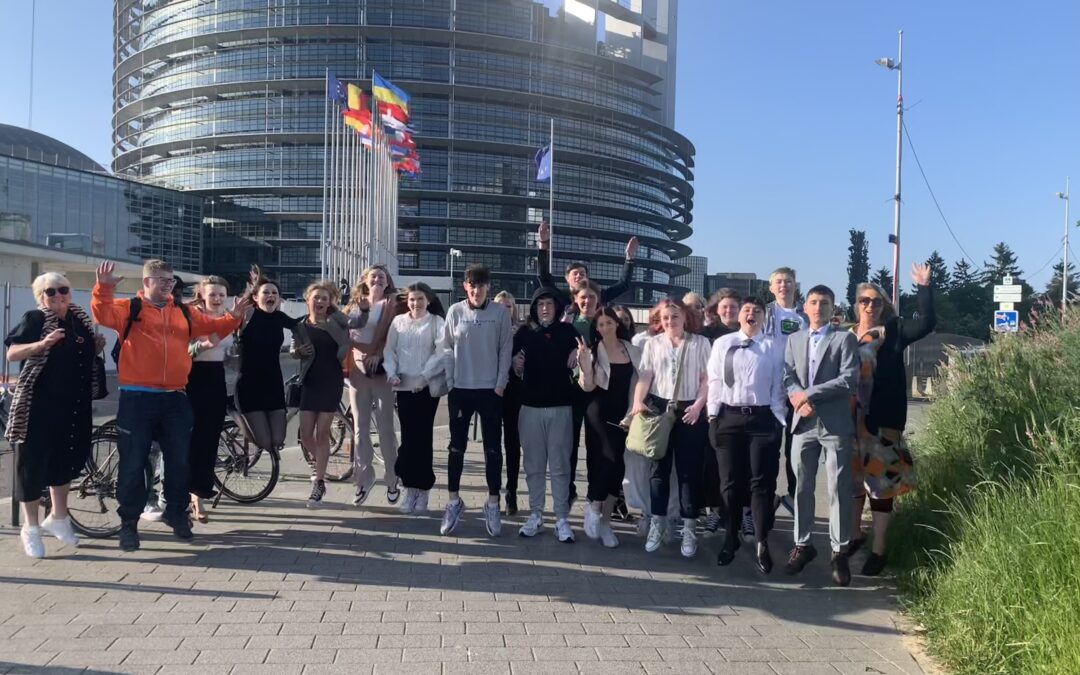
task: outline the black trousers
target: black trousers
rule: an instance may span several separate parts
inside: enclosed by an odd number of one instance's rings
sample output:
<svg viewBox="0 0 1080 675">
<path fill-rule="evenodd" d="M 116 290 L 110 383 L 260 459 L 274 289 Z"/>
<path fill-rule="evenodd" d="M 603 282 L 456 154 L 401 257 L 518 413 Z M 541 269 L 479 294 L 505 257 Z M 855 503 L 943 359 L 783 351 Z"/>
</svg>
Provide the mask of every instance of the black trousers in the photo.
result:
<svg viewBox="0 0 1080 675">
<path fill-rule="evenodd" d="M 715 453 L 710 447 L 704 454 L 703 461 L 704 506 L 708 508 L 721 507 L 724 505 L 721 490 L 719 471 Z"/>
<path fill-rule="evenodd" d="M 193 416 L 190 444 L 189 464 L 190 468 L 189 492 L 206 500 L 216 495 L 214 487 L 214 471 L 218 447 L 227 407 L 227 396 L 224 364 L 220 362 L 206 362 L 194 361 L 192 365 L 186 390 Z"/>
<path fill-rule="evenodd" d="M 767 406 L 745 409 L 722 407 L 719 416 L 710 424 L 709 439 L 715 451 L 719 472 L 722 496 L 727 514 L 727 538 L 730 543 L 738 536 L 742 509 L 746 504 L 751 507 L 757 542 L 765 542 L 772 527 L 774 515 L 773 502 L 775 493 L 781 440 L 781 426 Z"/>
<path fill-rule="evenodd" d="M 520 398 L 517 392 L 512 392 L 512 387 L 508 387 L 503 400 L 502 422 L 503 426 L 503 444 L 505 452 L 506 477 L 505 488 L 507 493 L 516 494 L 519 479 L 521 463 L 521 447 L 518 422 L 521 406 Z"/>
<path fill-rule="evenodd" d="M 576 480 L 577 468 L 582 428 L 589 399 L 585 392 L 576 387 L 572 390 L 575 392 L 571 401 L 572 409 L 573 434 L 570 461 L 571 476 L 570 487 L 570 496 L 571 502 L 577 498 Z"/>
<path fill-rule="evenodd" d="M 609 497 L 619 497 L 625 472 L 624 456 L 627 432 L 617 425 L 625 414 L 613 415 L 604 410 L 604 398 L 609 394 L 598 388 L 592 393 L 585 414 L 585 438 L 588 488 L 587 497 L 589 501 L 603 501 Z"/>
<path fill-rule="evenodd" d="M 492 389 L 454 389 L 448 394 L 450 437 L 448 467 L 448 491 L 458 493 L 464 466 L 464 456 L 468 440 L 469 425 L 474 414 L 479 414 L 483 440 L 486 481 L 490 496 L 498 496 L 500 492 L 502 468 L 502 455 L 500 442 L 502 418 L 502 398 Z"/>
<path fill-rule="evenodd" d="M 681 518 L 696 518 L 701 505 L 703 484 L 702 477 L 703 455 L 708 444 L 708 428 L 703 411 L 696 424 L 687 424 L 681 420 L 686 409 L 693 401 L 679 402 L 676 412 L 676 422 L 669 437 L 668 450 L 664 457 L 655 463 L 650 481 L 651 512 L 653 516 L 666 517 L 670 491 L 672 462 L 674 462 L 678 485 L 680 513 Z"/>
<path fill-rule="evenodd" d="M 401 480 L 404 487 L 430 491 L 436 480 L 433 468 L 433 425 L 440 398 L 431 397 L 429 389 L 426 387 L 419 392 L 405 391 L 396 391 L 397 411 L 401 435 L 397 458 L 394 467 L 394 472 Z"/>
</svg>

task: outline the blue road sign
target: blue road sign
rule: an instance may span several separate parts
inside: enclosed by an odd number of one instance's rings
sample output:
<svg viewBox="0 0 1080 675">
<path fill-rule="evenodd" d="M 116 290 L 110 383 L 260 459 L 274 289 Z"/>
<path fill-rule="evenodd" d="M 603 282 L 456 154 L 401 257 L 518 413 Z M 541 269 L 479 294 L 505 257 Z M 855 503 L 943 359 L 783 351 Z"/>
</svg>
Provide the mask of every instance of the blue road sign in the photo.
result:
<svg viewBox="0 0 1080 675">
<path fill-rule="evenodd" d="M 994 329 L 998 332 L 1018 332 L 1018 311 L 1008 310 L 1000 310 L 994 312 Z"/>
</svg>

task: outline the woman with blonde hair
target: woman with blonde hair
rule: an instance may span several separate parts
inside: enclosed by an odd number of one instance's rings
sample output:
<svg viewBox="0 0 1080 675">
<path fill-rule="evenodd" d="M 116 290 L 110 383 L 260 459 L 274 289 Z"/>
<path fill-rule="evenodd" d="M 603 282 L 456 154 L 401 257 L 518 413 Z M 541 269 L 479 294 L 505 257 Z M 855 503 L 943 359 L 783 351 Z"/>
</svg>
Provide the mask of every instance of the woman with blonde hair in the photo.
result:
<svg viewBox="0 0 1080 675">
<path fill-rule="evenodd" d="M 308 501 L 309 508 L 320 505 L 326 492 L 324 479 L 329 457 L 331 424 L 340 404 L 344 387 L 342 363 L 348 354 L 350 342 L 347 318 L 335 307 L 339 292 L 333 283 L 324 281 L 310 284 L 303 294 L 309 314 L 294 328 L 290 354 L 301 360 L 299 378 L 301 387 L 300 410 L 301 441 L 315 459 L 312 491 Z"/>
<path fill-rule="evenodd" d="M 50 272 L 39 276 L 33 281 L 32 290 L 38 307 L 25 313 L 20 322 L 6 337 L 7 360 L 22 364 L 12 399 L 6 435 L 11 444 L 17 444 L 15 499 L 22 503 L 25 522 L 20 533 L 25 552 L 31 558 L 43 558 L 45 553 L 40 531 L 50 533 L 66 545 L 77 546 L 78 542 L 68 512 L 69 485 L 82 471 L 91 450 L 92 400 L 104 391 L 99 369 L 95 368 L 94 359 L 104 346 L 104 339 L 96 333 L 91 317 L 81 308 L 71 303 L 71 283 L 62 274 Z M 45 487 L 51 492 L 52 512 L 41 522 L 38 506 Z"/>
<path fill-rule="evenodd" d="M 189 492 L 191 496 L 193 518 L 202 524 L 208 522 L 208 516 L 204 510 L 202 500 L 216 497 L 214 486 L 214 470 L 219 439 L 227 407 L 227 396 L 224 361 L 234 342 L 234 335 L 230 333 L 223 336 L 214 334 L 192 340 L 188 347 L 193 360 L 186 391 L 193 413 L 189 461 L 190 465 Z M 200 280 L 195 287 L 194 310 L 213 316 L 223 316 L 226 310 L 225 301 L 229 293 L 227 281 L 220 276 L 209 276 Z"/>
<path fill-rule="evenodd" d="M 516 492 L 519 480 L 521 461 L 521 447 L 518 422 L 521 406 L 520 378 L 510 377 L 503 398 L 503 444 L 505 456 L 506 481 L 504 490 L 505 514 L 509 516 L 517 515 L 518 510 Z M 514 295 L 504 290 L 495 295 L 494 301 L 506 307 L 511 319 L 511 333 L 516 332 L 520 324 Z"/>
<path fill-rule="evenodd" d="M 354 479 L 356 485 L 353 504 L 358 507 L 366 502 L 377 478 L 373 467 L 374 449 L 370 435 L 373 409 L 383 463 L 388 503 L 396 504 L 400 496 L 399 481 L 394 468 L 397 457 L 397 440 L 394 428 L 394 391 L 387 378 L 383 360 L 383 354 L 392 321 L 399 312 L 397 293 L 388 270 L 384 265 L 376 264 L 363 270 L 359 282 L 354 288 L 345 311 L 352 325 L 359 327 L 351 331 L 352 347 L 349 363 L 349 397 L 354 419 Z"/>
<path fill-rule="evenodd" d="M 881 286 L 866 281 L 856 287 L 856 326 L 851 329 L 859 340 L 860 373 L 859 382 L 853 402 L 856 418 L 856 444 L 854 533 L 848 552 L 849 556 L 864 544 L 866 536 L 862 529 L 862 511 L 868 495 L 873 521 L 873 539 L 870 552 L 860 572 L 865 576 L 877 576 L 886 566 L 886 536 L 892 513 L 894 498 L 914 489 L 913 462 L 903 437 L 907 417 L 907 380 L 904 358 L 904 349 L 933 331 L 936 322 L 929 265 L 912 265 L 911 275 L 917 287 L 917 318 L 901 321 Z"/>
</svg>

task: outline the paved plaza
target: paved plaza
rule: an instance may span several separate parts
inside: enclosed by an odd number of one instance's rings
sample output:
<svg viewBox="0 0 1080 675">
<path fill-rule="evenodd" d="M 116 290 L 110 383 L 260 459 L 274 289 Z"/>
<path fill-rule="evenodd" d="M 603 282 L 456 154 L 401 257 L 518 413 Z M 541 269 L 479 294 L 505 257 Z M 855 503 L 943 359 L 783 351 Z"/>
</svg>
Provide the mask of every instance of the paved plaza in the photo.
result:
<svg viewBox="0 0 1080 675">
<path fill-rule="evenodd" d="M 743 545 L 732 567 L 715 566 L 721 535 L 706 536 L 696 559 L 683 560 L 675 542 L 647 555 L 633 525 L 616 523 L 621 546 L 612 551 L 583 536 L 580 503 L 574 508 L 575 544 L 558 543 L 552 529 L 532 540 L 516 536 L 524 515 L 505 519 L 502 537 L 488 538 L 479 514 L 484 494 L 481 448 L 475 443 L 469 450 L 462 493 L 468 507 L 465 520 L 450 538 L 437 534 L 445 494 L 438 494 L 427 517 L 406 517 L 387 504 L 381 484 L 363 509 L 352 508 L 350 486 L 332 483 L 326 507 L 307 510 L 308 475 L 296 449 L 286 450 L 284 479 L 266 502 L 246 507 L 223 501 L 206 525 L 196 525 L 194 544 L 179 542 L 161 524 L 142 524 L 143 548 L 135 554 L 121 554 L 114 539 L 84 541 L 76 551 L 47 540 L 47 558 L 36 562 L 24 557 L 16 530 L 0 528 L 0 672 L 111 673 L 410 673 L 588 673 L 877 674 L 922 673 L 895 627 L 895 600 L 887 583 L 856 576 L 848 589 L 830 587 L 825 523 L 820 498 L 816 546 L 822 554 L 798 578 L 785 577 L 781 568 L 790 544 L 791 521 L 782 510 L 770 543 L 778 568 L 766 578 L 755 569 L 749 547 Z M 446 428 L 437 428 L 436 445 L 445 448 Z"/>
</svg>

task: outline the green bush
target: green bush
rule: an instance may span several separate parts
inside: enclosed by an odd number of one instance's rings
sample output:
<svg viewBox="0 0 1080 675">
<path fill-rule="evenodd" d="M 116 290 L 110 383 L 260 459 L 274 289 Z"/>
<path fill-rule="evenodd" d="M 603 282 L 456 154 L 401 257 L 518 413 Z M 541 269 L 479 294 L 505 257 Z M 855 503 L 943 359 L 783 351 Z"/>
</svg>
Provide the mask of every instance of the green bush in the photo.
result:
<svg viewBox="0 0 1080 675">
<path fill-rule="evenodd" d="M 949 667 L 960 673 L 1080 673 L 1080 424 L 1080 315 L 1073 315 L 1066 328 L 1051 322 L 1025 334 L 999 339 L 978 358 L 950 365 L 945 372 L 946 391 L 931 407 L 926 428 L 914 443 L 920 488 L 899 501 L 891 537 L 890 556 L 899 573 L 904 598 L 927 629 L 931 648 Z"/>
</svg>

